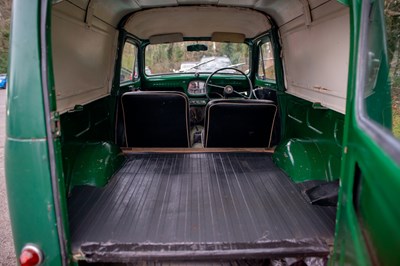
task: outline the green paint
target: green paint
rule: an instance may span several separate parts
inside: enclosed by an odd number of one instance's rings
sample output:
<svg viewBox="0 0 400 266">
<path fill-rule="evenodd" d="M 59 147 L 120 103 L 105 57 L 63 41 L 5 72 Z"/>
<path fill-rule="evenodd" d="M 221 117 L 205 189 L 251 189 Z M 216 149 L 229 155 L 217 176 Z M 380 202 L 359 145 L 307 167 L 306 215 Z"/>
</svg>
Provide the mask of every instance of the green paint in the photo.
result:
<svg viewBox="0 0 400 266">
<path fill-rule="evenodd" d="M 286 103 L 283 114 L 286 122 L 283 134 L 284 137 L 276 149 L 273 156 L 274 162 L 288 174 L 294 181 L 299 182 L 309 180 L 321 180 L 330 181 L 339 178 L 341 163 L 341 146 L 343 135 L 343 115 L 328 109 L 316 108 L 314 104 L 290 95 L 284 94 L 279 97 L 282 106 L 282 100 Z"/>
<path fill-rule="evenodd" d="M 350 5 L 350 1 L 348 0 L 338 0 L 336 1 L 344 5 L 349 6 Z"/>
<path fill-rule="evenodd" d="M 40 247 L 46 256 L 45 265 L 60 265 L 60 259 L 57 230 L 54 212 L 54 208 L 49 169 L 47 153 L 47 144 L 45 140 L 37 140 L 34 142 L 21 139 L 17 140 L 7 139 L 5 149 L 6 156 L 5 161 L 5 165 L 7 181 L 8 201 L 16 254 L 18 257 L 23 246 L 28 243 L 34 243 Z"/>
<path fill-rule="evenodd" d="M 7 185 L 8 201 L 16 254 L 18 257 L 23 246 L 28 243 L 33 243 L 39 246 L 45 255 L 44 265 L 60 265 L 61 261 L 59 249 L 59 245 L 55 217 L 49 167 L 49 159 L 47 155 L 47 142 L 43 139 L 34 141 L 23 139 L 16 140 L 8 138 L 6 141 L 5 152 L 5 170 Z M 60 197 L 65 197 L 65 195 L 60 195 Z"/>
<path fill-rule="evenodd" d="M 22 1 L 15 1 L 13 5 L 12 14 L 13 18 L 19 18 L 13 20 L 11 28 L 10 55 L 9 63 L 8 84 L 9 88 L 8 92 L 8 102 L 13 104 L 8 104 L 7 109 L 7 124 L 6 133 L 8 137 L 29 139 L 44 138 L 46 134 L 43 110 L 42 86 L 41 81 L 40 66 L 39 27 L 37 26 L 39 23 L 38 11 L 39 1 L 30 1 L 26 3 Z M 33 15 L 26 15 L 32 13 L 37 12 Z M 29 58 L 29 64 L 27 64 L 27 58 Z"/>
<path fill-rule="evenodd" d="M 66 191 L 70 191 L 74 186 L 82 185 L 105 186 L 113 174 L 121 165 L 124 160 L 124 157 L 120 149 L 111 141 L 114 134 L 114 119 L 111 119 L 111 110 L 114 109 L 116 98 L 110 96 L 98 100 L 83 106 L 76 107 L 74 112 L 64 113 L 61 117 L 62 141 L 62 152 Z"/>
<path fill-rule="evenodd" d="M 5 156 L 5 171 L 8 195 L 8 199 L 16 256 L 18 257 L 23 246 L 28 243 L 33 243 L 39 246 L 45 255 L 44 265 L 61 265 L 61 260 L 58 235 L 55 215 L 50 173 L 50 164 L 46 139 L 46 129 L 45 125 L 41 75 L 40 68 L 40 49 L 39 45 L 40 35 L 39 29 L 40 13 L 40 1 L 35 0 L 27 2 L 16 0 L 13 3 L 13 15 L 11 40 L 10 44 L 11 50 L 9 65 L 9 87 L 7 101 Z M 60 197 L 62 205 L 65 209 L 65 194 L 61 193 Z M 63 184 L 62 172 L 58 171 L 60 184 L 61 189 Z M 54 92 L 49 95 L 51 103 L 55 103 Z M 67 224 L 66 213 L 64 208 L 64 224 Z M 52 87 L 52 79 L 49 86 Z M 52 109 L 56 105 L 52 104 Z"/>
<path fill-rule="evenodd" d="M 343 160 L 341 172 L 341 190 L 340 190 L 336 230 L 336 237 L 334 253 L 331 259 L 332 264 L 370 265 L 375 263 L 383 265 L 398 265 L 400 260 L 398 249 L 400 245 L 400 233 L 398 229 L 398 222 L 400 218 L 400 211 L 398 207 L 398 194 L 400 190 L 400 165 L 395 162 L 395 157 L 390 156 L 375 140 L 360 127 L 360 122 L 357 118 L 356 97 L 364 102 L 365 96 L 356 94 L 357 82 L 357 72 L 366 68 L 371 64 L 357 65 L 359 53 L 361 9 L 362 1 L 352 1 L 350 17 L 351 27 L 351 43 L 346 116 L 343 147 L 344 147 Z M 367 105 L 373 104 L 373 98 L 379 101 L 378 108 L 371 106 L 366 108 L 366 114 L 382 126 L 381 131 L 385 127 L 390 127 L 390 120 L 386 105 L 391 102 L 387 96 L 390 88 L 387 84 L 387 69 L 384 26 L 383 21 L 383 1 L 371 1 L 375 6 L 375 12 L 367 12 L 373 15 L 374 20 L 368 19 L 369 25 L 374 32 L 368 43 L 375 55 L 379 55 L 381 61 L 376 82 L 372 92 L 366 100 Z M 356 176 L 360 176 L 360 184 L 355 183 Z M 385 141 L 392 139 L 388 131 Z M 371 71 L 366 77 L 371 78 Z M 358 198 L 353 194 L 358 191 Z"/>
<path fill-rule="evenodd" d="M 12 22 L 11 52 L 9 70 L 9 86 L 7 106 L 7 123 L 5 153 L 5 166 L 10 214 L 14 238 L 14 243 L 17 257 L 25 244 L 30 242 L 38 244 L 45 252 L 47 265 L 59 263 L 60 259 L 58 253 L 58 238 L 55 224 L 54 211 L 47 153 L 47 144 L 45 140 L 45 128 L 41 87 L 39 42 L 32 41 L 39 39 L 39 32 L 36 26 L 39 20 L 38 13 L 39 1 L 31 1 L 25 3 L 21 1 L 14 1 L 13 16 L 21 18 Z M 36 14 L 31 16 L 24 15 L 36 9 Z M 32 58 L 32 64 L 26 64 L 26 58 Z"/>
<path fill-rule="evenodd" d="M 141 80 L 141 87 L 146 90 L 168 90 L 181 91 L 187 93 L 187 89 L 188 85 L 191 80 L 201 80 L 206 81 L 210 74 L 200 74 L 196 77 L 193 73 L 191 74 L 181 74 L 174 74 L 159 76 L 146 77 Z M 243 91 L 248 91 L 248 81 L 244 76 L 240 75 L 218 75 L 218 74 L 212 77 L 213 84 L 223 86 L 228 84 L 234 86 L 236 90 Z"/>
<path fill-rule="evenodd" d="M 115 108 L 115 101 L 114 97 L 108 96 L 85 105 L 76 107 L 72 112 L 62 114 L 60 118 L 62 138 L 62 143 L 71 142 L 100 141 L 111 141 L 114 134 L 114 119 L 111 118 L 111 110 Z"/>
<path fill-rule="evenodd" d="M 398 227 L 400 212 L 397 207 L 397 200 L 400 189 L 400 166 L 360 126 L 357 116 L 355 96 L 357 70 L 362 66 L 357 66 L 361 0 L 339 0 L 350 7 L 350 59 L 346 116 L 325 108 L 320 104 L 306 101 L 285 93 L 284 79 L 277 28 L 273 25 L 268 36 L 273 41 L 277 79 L 275 84 L 255 79 L 255 71 L 250 72 L 250 78 L 255 81 L 256 86 L 269 87 L 277 91 L 282 129 L 282 137 L 274 155 L 274 161 L 297 182 L 308 180 L 332 180 L 340 178 L 341 183 L 336 230 L 335 248 L 330 260 L 331 264 L 369 265 L 373 263 L 372 257 L 376 256 L 378 262 L 385 265 L 396 265 L 400 260 L 397 250 L 400 245 L 400 234 Z M 45 252 L 44 265 L 57 265 L 61 262 L 50 175 L 50 170 L 46 138 L 40 65 L 39 32 L 39 0 L 28 1 L 14 0 L 9 73 L 9 87 L 7 103 L 7 123 L 5 153 L 5 168 L 11 220 L 17 257 L 24 244 L 35 243 Z M 144 66 L 143 54 L 138 53 L 140 80 L 119 87 L 119 80 L 114 80 L 111 95 L 79 107 L 74 112 L 61 114 L 62 138 L 55 138 L 54 144 L 63 220 L 68 238 L 64 240 L 69 244 L 67 204 L 67 192 L 75 186 L 82 185 L 104 186 L 123 162 L 124 156 L 114 143 L 115 113 L 119 93 L 132 89 L 128 86 L 157 90 L 165 88 L 179 88 L 184 92 L 190 80 L 198 78 L 191 74 L 146 77 L 143 72 Z M 379 6 L 378 13 L 374 14 L 378 19 L 371 22 L 376 34 L 370 40 L 381 63 L 375 88 L 366 100 L 366 112 L 371 119 L 389 129 L 391 124 L 389 87 L 387 83 L 387 55 L 384 46 L 383 10 L 382 1 L 371 1 Z M 235 77 L 222 76 L 215 79 L 216 84 L 235 82 L 239 88 L 246 88 L 246 80 Z M 56 101 L 50 56 L 49 82 L 51 89 L 49 96 L 52 111 L 56 110 Z M 257 69 L 258 48 L 253 42 L 247 39 L 252 56 L 252 70 Z M 359 197 L 354 199 L 355 186 L 353 181 L 358 174 L 361 179 Z M 115 77 L 119 77 L 118 67 L 122 63 L 117 60 Z M 121 45 L 127 34 L 121 34 L 119 40 Z M 141 52 L 147 43 L 143 42 L 139 47 Z M 199 78 L 204 80 L 209 76 L 200 74 Z M 51 27 L 49 23 L 48 39 Z"/>
<path fill-rule="evenodd" d="M 340 168 L 340 157 L 337 153 L 340 155 L 340 149 L 334 142 L 327 140 L 301 139 L 291 139 L 286 142 L 281 143 L 276 149 L 273 157 L 275 163 L 287 173 L 295 182 L 299 182 L 311 180 L 317 180 L 330 181 L 339 178 Z"/>
<path fill-rule="evenodd" d="M 89 185 L 101 187 L 106 185 L 112 176 L 121 166 L 125 158 L 119 147 L 114 144 L 106 142 L 89 142 L 85 143 L 71 143 L 65 144 L 63 148 L 64 170 L 68 192 L 75 186 L 84 185 Z"/>
</svg>

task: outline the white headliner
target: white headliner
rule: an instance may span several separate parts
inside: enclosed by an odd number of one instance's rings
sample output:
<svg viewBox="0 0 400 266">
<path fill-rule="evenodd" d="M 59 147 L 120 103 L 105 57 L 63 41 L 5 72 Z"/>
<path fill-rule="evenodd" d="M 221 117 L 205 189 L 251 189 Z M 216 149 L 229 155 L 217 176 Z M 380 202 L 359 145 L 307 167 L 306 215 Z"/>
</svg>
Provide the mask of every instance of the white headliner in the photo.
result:
<svg viewBox="0 0 400 266">
<path fill-rule="evenodd" d="M 141 11 L 134 13 L 125 24 L 125 29 L 132 34 L 141 39 L 149 39 L 151 36 L 170 33 L 180 33 L 185 37 L 209 37 L 215 32 L 223 32 L 244 34 L 248 38 L 253 38 L 265 32 L 270 29 L 270 24 L 266 16 L 260 12 L 245 8 L 229 7 L 203 6 L 185 6 L 181 7 L 173 7 L 159 8 Z"/>
<path fill-rule="evenodd" d="M 111 25 L 116 27 L 123 17 L 134 12 L 151 8 L 184 6 L 193 5 L 212 5 L 222 7 L 226 6 L 243 7 L 260 11 L 269 15 L 274 19 L 278 26 L 280 26 L 298 17 L 303 15 L 303 6 L 301 1 L 297 0 L 290 0 L 286 1 L 282 0 L 118 0 L 93 0 L 89 2 L 89 0 L 63 0 L 69 2 L 84 10 L 88 9 L 89 3 L 94 8 L 94 16 Z M 310 8 L 314 8 L 330 0 L 308 0 Z"/>
</svg>

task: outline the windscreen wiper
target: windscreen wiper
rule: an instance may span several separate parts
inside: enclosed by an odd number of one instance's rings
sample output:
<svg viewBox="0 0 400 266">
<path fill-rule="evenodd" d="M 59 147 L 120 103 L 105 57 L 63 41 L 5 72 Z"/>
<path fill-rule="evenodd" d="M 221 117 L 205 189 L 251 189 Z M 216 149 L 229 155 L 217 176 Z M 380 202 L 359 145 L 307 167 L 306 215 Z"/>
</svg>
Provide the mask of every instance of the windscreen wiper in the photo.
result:
<svg viewBox="0 0 400 266">
<path fill-rule="evenodd" d="M 214 59 L 210 59 L 209 61 L 199 63 L 194 66 L 191 67 L 185 70 L 184 73 L 189 71 L 190 70 L 191 70 L 198 67 L 202 65 L 204 65 L 208 63 L 216 60 L 216 58 L 212 58 Z"/>
<path fill-rule="evenodd" d="M 239 63 L 237 64 L 233 64 L 226 67 L 235 68 L 239 66 L 245 65 L 245 63 Z"/>
</svg>

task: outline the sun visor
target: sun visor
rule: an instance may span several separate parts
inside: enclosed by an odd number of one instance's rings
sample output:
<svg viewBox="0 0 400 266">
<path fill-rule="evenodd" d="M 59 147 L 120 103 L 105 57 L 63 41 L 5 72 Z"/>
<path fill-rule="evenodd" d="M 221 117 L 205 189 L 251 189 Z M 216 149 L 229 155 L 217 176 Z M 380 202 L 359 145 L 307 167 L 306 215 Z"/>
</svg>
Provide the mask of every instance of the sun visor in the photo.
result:
<svg viewBox="0 0 400 266">
<path fill-rule="evenodd" d="M 180 33 L 169 33 L 171 34 L 166 34 L 156 35 L 150 36 L 149 41 L 152 44 L 171 43 L 176 42 L 182 42 L 183 40 L 183 35 Z"/>
<path fill-rule="evenodd" d="M 215 32 L 212 34 L 211 41 L 218 42 L 222 42 L 239 43 L 243 43 L 245 40 L 245 35 L 240 33 L 221 32 Z"/>
</svg>

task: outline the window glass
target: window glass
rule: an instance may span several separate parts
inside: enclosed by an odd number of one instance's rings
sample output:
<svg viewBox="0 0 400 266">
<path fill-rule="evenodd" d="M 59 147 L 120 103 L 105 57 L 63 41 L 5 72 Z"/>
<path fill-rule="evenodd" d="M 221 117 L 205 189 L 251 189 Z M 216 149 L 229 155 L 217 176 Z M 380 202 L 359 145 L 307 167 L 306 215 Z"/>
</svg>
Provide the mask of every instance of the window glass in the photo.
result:
<svg viewBox="0 0 400 266">
<path fill-rule="evenodd" d="M 388 57 L 389 59 L 391 87 L 392 105 L 392 126 L 393 134 L 398 138 L 400 138 L 400 15 L 400 1 L 385 1 L 386 28 L 387 36 Z"/>
<path fill-rule="evenodd" d="M 246 73 L 249 71 L 249 48 L 247 44 L 243 43 L 228 43 L 205 41 L 186 41 L 166 44 L 151 44 L 146 47 L 145 56 L 146 69 L 145 73 L 148 75 L 157 74 L 188 73 L 210 73 L 221 68 L 230 67 L 236 68 Z M 233 70 L 227 70 L 226 73 L 239 74 Z"/>
<path fill-rule="evenodd" d="M 366 112 L 369 118 L 391 131 L 395 136 L 400 137 L 400 120 L 398 72 L 396 68 L 398 53 L 387 56 L 385 32 L 385 26 L 382 22 L 382 14 L 379 9 L 380 1 L 372 1 L 369 20 L 368 35 L 367 59 L 366 84 L 364 88 L 364 102 Z M 391 81 L 388 76 L 391 71 Z M 391 34 L 388 32 L 389 40 Z M 392 69 L 388 68 L 391 64 Z"/>
<path fill-rule="evenodd" d="M 258 70 L 257 75 L 258 79 L 275 81 L 275 69 L 274 62 L 273 49 L 270 41 L 266 42 L 267 43 L 262 44 L 260 48 L 259 59 Z"/>
<path fill-rule="evenodd" d="M 126 42 L 124 46 L 124 50 L 123 50 L 121 67 L 120 76 L 120 82 L 129 81 L 136 79 L 138 77 L 137 74 L 137 49 L 136 45 L 132 44 L 133 43 Z"/>
</svg>

